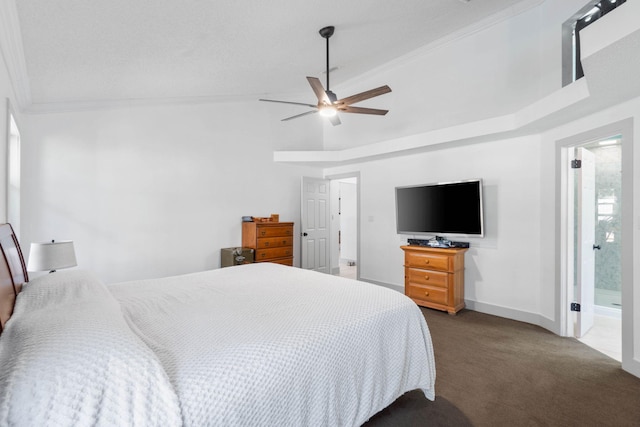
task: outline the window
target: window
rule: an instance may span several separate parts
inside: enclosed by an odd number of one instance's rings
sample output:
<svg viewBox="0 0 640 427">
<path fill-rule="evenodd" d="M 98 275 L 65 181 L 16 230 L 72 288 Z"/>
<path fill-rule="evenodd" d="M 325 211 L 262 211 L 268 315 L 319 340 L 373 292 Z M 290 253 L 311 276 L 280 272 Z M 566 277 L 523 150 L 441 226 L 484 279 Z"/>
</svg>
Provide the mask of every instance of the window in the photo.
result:
<svg viewBox="0 0 640 427">
<path fill-rule="evenodd" d="M 600 1 L 591 1 L 568 20 L 563 25 L 563 87 L 583 77 L 584 75 L 580 58 L 580 32 L 585 28 L 615 8 L 626 2 L 626 0 L 604 0 Z"/>
<path fill-rule="evenodd" d="M 7 158 L 7 222 L 11 223 L 17 236 L 20 237 L 20 176 L 21 172 L 20 169 L 20 133 L 14 117 L 9 107 L 8 127 L 9 127 L 8 137 Z"/>
</svg>

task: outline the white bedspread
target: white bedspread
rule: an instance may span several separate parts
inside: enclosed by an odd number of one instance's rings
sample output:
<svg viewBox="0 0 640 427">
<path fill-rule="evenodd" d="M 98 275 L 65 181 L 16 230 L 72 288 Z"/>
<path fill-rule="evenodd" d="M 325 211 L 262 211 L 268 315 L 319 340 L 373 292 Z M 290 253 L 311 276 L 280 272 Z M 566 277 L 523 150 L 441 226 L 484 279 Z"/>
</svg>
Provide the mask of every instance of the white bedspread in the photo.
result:
<svg viewBox="0 0 640 427">
<path fill-rule="evenodd" d="M 422 389 L 428 399 L 434 400 L 435 367 L 430 336 L 425 320 L 417 306 L 404 295 L 382 287 L 275 264 L 258 263 L 169 278 L 122 283 L 107 286 L 119 302 L 130 326 L 155 353 L 164 367 L 179 399 L 184 423 L 190 426 L 359 426 L 408 390 Z"/>
<path fill-rule="evenodd" d="M 80 270 L 72 270 L 45 275 L 25 285 L 18 297 L 13 315 L 7 323 L 0 340 L 0 426 L 179 426 L 182 422 L 177 396 L 163 368 L 153 352 L 130 330 L 117 302 L 103 284 L 90 273 Z"/>
</svg>

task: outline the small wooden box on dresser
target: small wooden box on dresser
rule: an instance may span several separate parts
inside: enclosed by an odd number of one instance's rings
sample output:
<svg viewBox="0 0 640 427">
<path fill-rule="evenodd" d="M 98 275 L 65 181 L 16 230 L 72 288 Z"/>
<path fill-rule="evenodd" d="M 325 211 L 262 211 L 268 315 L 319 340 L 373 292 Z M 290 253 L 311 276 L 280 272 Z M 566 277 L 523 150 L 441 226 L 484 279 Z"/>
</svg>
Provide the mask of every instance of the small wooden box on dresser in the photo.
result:
<svg viewBox="0 0 640 427">
<path fill-rule="evenodd" d="M 242 247 L 251 248 L 255 250 L 254 258 L 255 262 L 271 262 L 291 266 L 293 265 L 293 234 L 294 222 L 242 222 Z"/>
<path fill-rule="evenodd" d="M 446 311 L 450 314 L 454 315 L 465 306 L 464 301 L 464 255 L 468 248 L 438 248 L 418 246 L 402 246 L 405 256 L 404 268 L 405 272 L 405 294 L 421 306 Z"/>
</svg>

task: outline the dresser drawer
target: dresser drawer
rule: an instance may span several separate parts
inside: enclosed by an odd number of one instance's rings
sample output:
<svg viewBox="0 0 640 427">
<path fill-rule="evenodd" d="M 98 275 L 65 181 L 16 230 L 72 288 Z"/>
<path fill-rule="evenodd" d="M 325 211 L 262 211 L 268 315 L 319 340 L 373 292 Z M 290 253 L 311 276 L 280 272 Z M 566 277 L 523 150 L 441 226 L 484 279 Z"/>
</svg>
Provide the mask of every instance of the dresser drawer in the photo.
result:
<svg viewBox="0 0 640 427">
<path fill-rule="evenodd" d="M 261 261 L 268 260 L 276 258 L 293 257 L 293 251 L 292 247 L 278 247 L 280 248 L 260 249 L 256 249 L 255 254 L 255 261 Z"/>
<path fill-rule="evenodd" d="M 425 285 L 436 286 L 444 288 L 448 288 L 449 284 L 450 274 L 442 272 L 422 269 L 412 268 L 407 268 L 406 271 L 407 276 L 407 280 L 412 283 Z"/>
<path fill-rule="evenodd" d="M 293 226 L 273 226 L 261 227 L 259 226 L 257 230 L 257 238 L 269 237 L 288 236 L 293 236 Z"/>
<path fill-rule="evenodd" d="M 440 288 L 423 285 L 407 282 L 405 293 L 406 295 L 415 300 L 421 300 L 426 302 L 430 302 L 438 304 L 447 305 L 448 303 L 448 290 L 444 288 Z"/>
<path fill-rule="evenodd" d="M 293 257 L 290 257 L 286 258 L 281 258 L 273 260 L 265 261 L 263 262 L 269 262 L 283 265 L 292 266 L 293 266 Z"/>
<path fill-rule="evenodd" d="M 408 267 L 413 267 L 445 271 L 449 271 L 449 257 L 445 255 L 434 254 L 430 253 L 410 252 L 406 252 L 406 256 L 405 260 Z"/>
<path fill-rule="evenodd" d="M 293 237 L 291 236 L 288 237 L 285 236 L 281 237 L 276 237 L 258 238 L 257 241 L 257 245 L 256 245 L 258 249 L 268 248 L 272 248 L 288 246 L 293 246 Z"/>
</svg>

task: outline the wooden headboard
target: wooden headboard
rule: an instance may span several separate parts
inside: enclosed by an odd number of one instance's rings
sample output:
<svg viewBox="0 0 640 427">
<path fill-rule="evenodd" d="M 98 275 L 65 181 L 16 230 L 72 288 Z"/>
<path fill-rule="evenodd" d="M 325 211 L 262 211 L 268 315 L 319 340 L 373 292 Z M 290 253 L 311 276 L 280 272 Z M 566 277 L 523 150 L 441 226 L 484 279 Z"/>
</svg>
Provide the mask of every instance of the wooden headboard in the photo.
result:
<svg viewBox="0 0 640 427">
<path fill-rule="evenodd" d="M 10 224 L 0 224 L 0 250 L 3 254 L 0 258 L 0 334 L 5 324 L 12 314 L 17 295 L 20 291 L 23 283 L 28 282 L 28 276 L 24 259 L 18 240 Z"/>
</svg>

